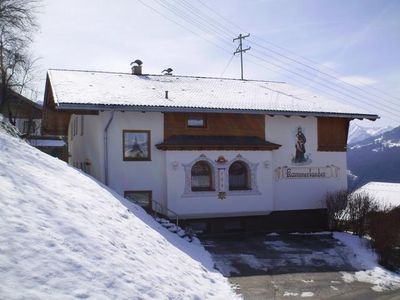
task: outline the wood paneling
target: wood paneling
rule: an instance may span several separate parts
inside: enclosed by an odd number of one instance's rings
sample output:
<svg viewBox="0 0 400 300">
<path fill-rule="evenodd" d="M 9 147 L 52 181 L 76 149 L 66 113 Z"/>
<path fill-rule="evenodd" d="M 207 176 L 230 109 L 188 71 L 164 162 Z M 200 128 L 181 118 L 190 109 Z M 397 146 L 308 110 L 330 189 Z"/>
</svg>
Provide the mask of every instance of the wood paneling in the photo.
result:
<svg viewBox="0 0 400 300">
<path fill-rule="evenodd" d="M 343 152 L 347 150 L 347 140 L 349 124 L 350 119 L 342 118 L 322 117 L 318 117 L 318 151 L 332 151 Z"/>
<path fill-rule="evenodd" d="M 173 135 L 201 135 L 224 136 L 255 136 L 265 140 L 265 119 L 264 115 L 244 114 L 221 114 L 215 113 L 205 114 L 207 127 L 203 128 L 197 128 L 187 127 L 187 121 L 188 113 L 164 113 L 164 139 L 167 139 Z"/>
<path fill-rule="evenodd" d="M 42 135 L 47 135 L 68 136 L 68 129 L 70 118 L 72 113 L 68 112 L 58 111 L 50 108 L 46 108 L 43 113 L 42 128 Z"/>
</svg>

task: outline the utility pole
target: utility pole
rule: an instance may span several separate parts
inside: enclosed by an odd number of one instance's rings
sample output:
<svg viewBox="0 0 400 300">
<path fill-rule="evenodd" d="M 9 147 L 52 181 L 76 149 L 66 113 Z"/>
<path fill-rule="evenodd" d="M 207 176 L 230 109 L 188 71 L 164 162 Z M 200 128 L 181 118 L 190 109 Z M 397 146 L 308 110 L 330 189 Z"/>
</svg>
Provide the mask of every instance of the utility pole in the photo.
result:
<svg viewBox="0 0 400 300">
<path fill-rule="evenodd" d="M 239 44 L 236 50 L 233 54 L 235 55 L 238 53 L 240 53 L 241 63 L 241 80 L 243 80 L 243 53 L 251 49 L 251 47 L 249 47 L 245 49 L 243 49 L 242 40 L 250 36 L 250 34 L 245 35 L 239 34 L 239 36 L 238 37 L 233 39 L 233 42 L 237 40 L 239 40 Z"/>
</svg>

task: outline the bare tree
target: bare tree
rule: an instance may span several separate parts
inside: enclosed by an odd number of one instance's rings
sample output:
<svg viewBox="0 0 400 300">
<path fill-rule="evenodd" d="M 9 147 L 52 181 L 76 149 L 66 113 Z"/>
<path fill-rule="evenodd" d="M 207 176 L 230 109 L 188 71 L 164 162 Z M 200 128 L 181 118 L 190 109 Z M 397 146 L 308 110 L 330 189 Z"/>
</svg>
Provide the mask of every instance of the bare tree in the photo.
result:
<svg viewBox="0 0 400 300">
<path fill-rule="evenodd" d="M 33 34 L 38 30 L 37 15 L 39 0 L 0 0 L 0 112 L 7 110 L 10 122 L 15 123 L 11 109 L 10 90 L 21 93 L 27 88 L 27 86 L 34 78 L 32 74 L 35 62 L 29 51 L 29 47 L 32 42 Z"/>
</svg>

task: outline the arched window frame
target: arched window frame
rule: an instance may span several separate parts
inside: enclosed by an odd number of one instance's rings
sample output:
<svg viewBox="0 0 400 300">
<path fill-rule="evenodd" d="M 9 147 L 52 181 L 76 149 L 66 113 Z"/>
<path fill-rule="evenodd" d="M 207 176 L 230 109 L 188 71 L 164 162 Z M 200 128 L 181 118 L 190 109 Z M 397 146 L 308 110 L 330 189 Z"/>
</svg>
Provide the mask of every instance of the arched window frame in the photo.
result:
<svg viewBox="0 0 400 300">
<path fill-rule="evenodd" d="M 206 156 L 206 155 L 202 154 L 197 158 L 188 164 L 182 164 L 184 168 L 185 172 L 185 183 L 183 196 L 188 197 L 215 197 L 217 192 L 216 193 L 217 175 L 217 169 L 216 162 Z M 208 163 L 211 169 L 211 190 L 203 191 L 192 191 L 191 180 L 191 171 L 193 166 L 200 161 L 204 161 Z"/>
<path fill-rule="evenodd" d="M 250 168 L 248 164 L 244 161 L 241 159 L 237 159 L 230 164 L 228 170 L 228 185 L 229 191 L 247 191 L 252 189 L 252 188 L 251 177 L 252 179 Z M 245 171 L 245 183 L 241 186 L 233 187 L 232 188 L 230 183 L 231 179 L 231 169 L 234 164 L 240 164 L 244 167 Z"/>
<path fill-rule="evenodd" d="M 214 190 L 213 185 L 213 168 L 208 161 L 204 160 L 200 160 L 198 161 L 192 165 L 191 170 L 191 188 L 192 192 L 199 192 L 208 191 L 212 191 Z M 205 165 L 208 171 L 208 178 L 209 176 L 208 182 L 208 186 L 206 187 L 197 187 L 193 186 L 193 170 L 196 165 Z"/>
<path fill-rule="evenodd" d="M 227 196 L 244 195 L 259 195 L 260 193 L 258 189 L 257 180 L 257 171 L 259 164 L 260 163 L 254 163 L 248 160 L 240 154 L 238 154 L 235 158 L 231 160 L 227 163 L 226 174 L 226 178 L 227 178 L 226 182 L 227 186 Z M 245 190 L 229 190 L 229 169 L 232 164 L 236 162 L 237 161 L 243 162 L 247 165 L 249 178 L 248 179 L 249 188 Z"/>
</svg>

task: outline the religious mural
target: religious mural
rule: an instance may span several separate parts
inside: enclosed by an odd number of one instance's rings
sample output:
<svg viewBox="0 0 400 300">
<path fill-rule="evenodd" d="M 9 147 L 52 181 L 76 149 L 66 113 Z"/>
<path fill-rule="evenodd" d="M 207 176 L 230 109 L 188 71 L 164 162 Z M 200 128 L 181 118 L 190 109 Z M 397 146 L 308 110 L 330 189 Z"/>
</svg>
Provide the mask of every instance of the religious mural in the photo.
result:
<svg viewBox="0 0 400 300">
<path fill-rule="evenodd" d="M 305 135 L 301 126 L 298 126 L 295 135 L 296 139 L 295 144 L 295 153 L 293 157 L 292 158 L 292 163 L 298 165 L 307 165 L 311 163 L 310 155 L 306 153 L 306 142 L 307 140 Z"/>
</svg>

